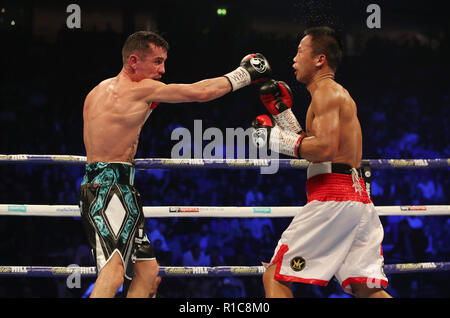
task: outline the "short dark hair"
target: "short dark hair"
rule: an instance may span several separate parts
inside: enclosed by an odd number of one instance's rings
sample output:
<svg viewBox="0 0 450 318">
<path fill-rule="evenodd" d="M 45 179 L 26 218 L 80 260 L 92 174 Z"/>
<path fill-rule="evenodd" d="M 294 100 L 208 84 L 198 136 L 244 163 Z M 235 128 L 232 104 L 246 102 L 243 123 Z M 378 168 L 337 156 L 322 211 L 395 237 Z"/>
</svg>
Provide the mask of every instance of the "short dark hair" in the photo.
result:
<svg viewBox="0 0 450 318">
<path fill-rule="evenodd" d="M 122 48 L 122 54 L 123 64 L 126 64 L 128 58 L 131 54 L 136 53 L 141 53 L 145 52 L 150 48 L 149 44 L 152 43 L 156 46 L 165 49 L 167 52 L 169 49 L 169 45 L 167 41 L 162 37 L 154 32 L 148 31 L 139 31 L 130 35 L 126 40 Z"/>
<path fill-rule="evenodd" d="M 328 64 L 333 70 L 335 73 L 342 59 L 343 54 L 341 45 L 340 40 L 334 29 L 326 26 L 310 27 L 304 31 L 304 36 L 310 35 L 312 38 L 312 53 L 315 57 L 320 54 L 324 54 L 327 58 Z"/>
</svg>

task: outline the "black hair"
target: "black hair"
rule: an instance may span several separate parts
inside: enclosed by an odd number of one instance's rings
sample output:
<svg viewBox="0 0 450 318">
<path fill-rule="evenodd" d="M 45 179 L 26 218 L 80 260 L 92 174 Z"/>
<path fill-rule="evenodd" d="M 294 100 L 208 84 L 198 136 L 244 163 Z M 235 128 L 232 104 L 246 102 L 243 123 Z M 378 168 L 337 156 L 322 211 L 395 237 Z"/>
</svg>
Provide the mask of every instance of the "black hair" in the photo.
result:
<svg viewBox="0 0 450 318">
<path fill-rule="evenodd" d="M 122 55 L 123 63 L 125 64 L 130 54 L 135 53 L 140 53 L 145 52 L 150 48 L 148 43 L 153 43 L 155 46 L 160 47 L 168 51 L 169 49 L 169 45 L 167 41 L 162 37 L 155 32 L 147 31 L 139 31 L 130 35 L 126 40 L 122 48 Z"/>
<path fill-rule="evenodd" d="M 335 72 L 339 66 L 342 59 L 343 54 L 341 45 L 340 40 L 334 29 L 326 26 L 318 26 L 309 28 L 304 31 L 304 36 L 310 35 L 312 38 L 312 53 L 315 57 L 320 54 L 324 54 L 327 58 L 328 64 Z"/>
</svg>

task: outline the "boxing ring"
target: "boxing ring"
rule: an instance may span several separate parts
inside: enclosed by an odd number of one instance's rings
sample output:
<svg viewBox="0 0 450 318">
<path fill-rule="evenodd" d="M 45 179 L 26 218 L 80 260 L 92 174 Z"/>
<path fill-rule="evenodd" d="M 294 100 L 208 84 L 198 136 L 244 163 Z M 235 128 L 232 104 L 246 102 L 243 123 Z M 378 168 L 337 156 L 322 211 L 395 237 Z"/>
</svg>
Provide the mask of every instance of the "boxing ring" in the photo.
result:
<svg viewBox="0 0 450 318">
<path fill-rule="evenodd" d="M 261 217 L 266 218 L 283 217 L 288 218 L 294 216 L 300 207 L 280 206 L 273 207 L 251 206 L 242 207 L 232 206 L 147 206 L 143 208 L 145 218 L 195 217 L 226 218 L 250 218 Z M 154 158 L 150 159 L 135 159 L 135 169 L 258 169 L 269 166 L 273 163 L 274 159 L 177 159 Z M 176 266 L 160 266 L 159 275 L 165 277 L 218 277 L 241 276 L 261 276 L 266 269 L 262 266 L 220 266 L 210 267 Z M 0 264 L 0 276 L 25 277 L 66 277 L 77 273 L 83 277 L 97 277 L 96 267 L 86 267 L 70 266 L 66 267 L 44 266 L 12 266 Z M 372 177 L 372 169 L 442 169 L 450 167 L 450 159 L 385 159 L 369 160 L 362 160 L 362 168 L 368 190 L 370 194 L 370 181 Z M 41 217 L 79 217 L 80 213 L 78 205 L 35 205 L 8 203 L 0 205 L 0 216 Z M 86 164 L 86 157 L 82 156 L 62 155 L 0 155 L 0 164 L 55 165 L 79 166 Z M 410 206 L 375 206 L 379 216 L 423 216 L 450 215 L 450 205 L 412 205 Z M 384 264 L 384 270 L 386 274 L 393 274 L 427 272 L 441 272 L 450 270 L 450 262 L 427 262 L 424 263 Z M 308 165 L 307 160 L 295 159 L 276 159 L 279 169 L 305 169 Z"/>
</svg>

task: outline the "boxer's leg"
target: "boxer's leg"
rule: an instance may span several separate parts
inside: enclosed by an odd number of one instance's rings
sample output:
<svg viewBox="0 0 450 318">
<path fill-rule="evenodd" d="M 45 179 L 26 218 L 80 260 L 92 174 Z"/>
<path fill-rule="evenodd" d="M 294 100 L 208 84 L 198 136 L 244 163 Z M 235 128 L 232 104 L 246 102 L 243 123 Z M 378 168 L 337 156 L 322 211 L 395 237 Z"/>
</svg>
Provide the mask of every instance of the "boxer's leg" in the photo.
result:
<svg viewBox="0 0 450 318">
<path fill-rule="evenodd" d="M 274 278 L 276 266 L 276 264 L 271 264 L 266 270 L 263 275 L 263 281 L 266 297 L 267 298 L 293 298 L 293 294 L 290 287 L 291 283 L 282 281 L 279 281 Z"/>
<path fill-rule="evenodd" d="M 121 257 L 120 257 L 119 253 L 114 253 L 110 259 L 106 264 L 101 270 L 96 281 L 92 292 L 90 296 L 92 298 L 113 298 L 119 289 L 123 282 L 124 276 L 124 269 Z"/>
<path fill-rule="evenodd" d="M 381 288 L 370 288 L 365 284 L 361 284 L 355 283 L 350 285 L 352 289 L 352 290 L 356 297 L 361 298 L 393 298 L 386 291 Z"/>
<path fill-rule="evenodd" d="M 130 286 L 127 296 L 129 298 L 148 298 L 152 289 L 155 279 L 158 274 L 159 270 L 159 266 L 154 258 L 153 260 L 137 260 L 134 266 L 135 275 Z"/>
</svg>

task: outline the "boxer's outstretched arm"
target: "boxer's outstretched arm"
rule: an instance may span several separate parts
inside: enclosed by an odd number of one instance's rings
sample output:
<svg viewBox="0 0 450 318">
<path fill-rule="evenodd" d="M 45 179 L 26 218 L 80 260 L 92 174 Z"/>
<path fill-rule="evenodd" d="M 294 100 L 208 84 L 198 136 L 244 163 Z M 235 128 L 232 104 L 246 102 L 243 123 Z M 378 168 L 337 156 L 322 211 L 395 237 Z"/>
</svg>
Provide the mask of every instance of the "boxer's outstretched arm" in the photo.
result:
<svg viewBox="0 0 450 318">
<path fill-rule="evenodd" d="M 206 102 L 220 97 L 232 91 L 235 91 L 252 83 L 268 80 L 272 72 L 269 63 L 265 57 L 259 53 L 246 55 L 241 61 L 240 66 L 233 71 L 221 77 L 207 79 L 191 84 L 166 84 L 150 79 L 140 81 L 133 89 L 138 99 L 144 99 L 148 102 L 163 102 L 170 103 L 193 102 Z"/>
<path fill-rule="evenodd" d="M 221 97 L 230 92 L 232 88 L 230 82 L 224 77 L 216 77 L 218 78 L 207 79 L 191 84 L 164 84 L 164 83 L 152 80 L 145 80 L 141 81 L 136 89 L 136 93 L 148 100 L 154 102 L 176 103 L 189 102 L 206 102 Z"/>
<path fill-rule="evenodd" d="M 310 127 L 307 127 L 307 133 L 308 137 L 305 137 L 302 142 L 299 149 L 299 155 L 303 158 L 311 162 L 315 162 L 332 161 L 337 153 L 339 144 L 339 138 L 340 120 L 339 115 L 340 103 L 342 103 L 342 99 L 331 92 L 319 92 L 314 96 L 314 100 L 311 105 L 314 116 Z"/>
</svg>

